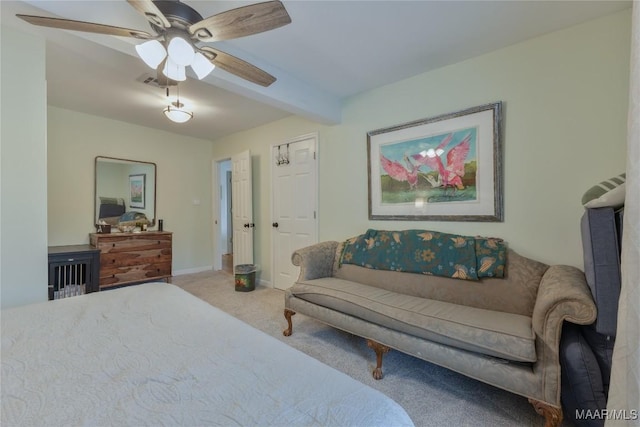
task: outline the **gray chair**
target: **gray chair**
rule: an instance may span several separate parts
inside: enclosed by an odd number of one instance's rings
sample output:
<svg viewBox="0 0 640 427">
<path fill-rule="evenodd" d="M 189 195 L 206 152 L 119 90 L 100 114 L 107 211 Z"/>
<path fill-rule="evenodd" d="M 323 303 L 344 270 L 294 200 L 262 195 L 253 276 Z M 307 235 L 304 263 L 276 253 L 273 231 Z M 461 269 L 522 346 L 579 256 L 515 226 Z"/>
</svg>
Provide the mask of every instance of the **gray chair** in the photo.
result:
<svg viewBox="0 0 640 427">
<path fill-rule="evenodd" d="M 616 210 L 608 208 L 586 209 L 581 221 L 581 229 L 584 258 L 585 275 L 598 310 L 597 320 L 591 325 L 582 326 L 564 322 L 560 347 L 560 360 L 562 371 L 561 397 L 566 419 L 581 427 L 597 427 L 604 426 L 605 418 L 585 417 L 586 414 L 597 414 L 606 408 L 613 351 L 617 326 L 618 303 L 621 283 L 620 262 L 620 254 L 624 208 Z"/>
</svg>

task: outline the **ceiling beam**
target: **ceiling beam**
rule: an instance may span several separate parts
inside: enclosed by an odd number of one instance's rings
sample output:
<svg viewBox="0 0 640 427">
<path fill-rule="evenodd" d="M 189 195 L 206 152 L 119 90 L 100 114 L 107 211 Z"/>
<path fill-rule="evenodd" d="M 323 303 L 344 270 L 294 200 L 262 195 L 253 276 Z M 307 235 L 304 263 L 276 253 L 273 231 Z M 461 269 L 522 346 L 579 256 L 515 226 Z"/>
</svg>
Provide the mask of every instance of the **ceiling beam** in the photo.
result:
<svg viewBox="0 0 640 427">
<path fill-rule="evenodd" d="M 252 83 L 224 71 L 216 72 L 216 70 L 205 78 L 204 81 L 232 92 L 303 117 L 325 124 L 332 125 L 340 123 L 341 119 L 342 101 L 336 96 L 332 95 L 296 78 L 285 71 L 277 68 L 261 59 L 252 56 L 235 48 L 227 42 L 220 42 L 216 44 L 216 48 L 247 61 L 276 77 L 277 81 L 268 87 L 263 87 Z M 191 78 L 196 78 L 194 73 L 190 73 Z"/>
</svg>

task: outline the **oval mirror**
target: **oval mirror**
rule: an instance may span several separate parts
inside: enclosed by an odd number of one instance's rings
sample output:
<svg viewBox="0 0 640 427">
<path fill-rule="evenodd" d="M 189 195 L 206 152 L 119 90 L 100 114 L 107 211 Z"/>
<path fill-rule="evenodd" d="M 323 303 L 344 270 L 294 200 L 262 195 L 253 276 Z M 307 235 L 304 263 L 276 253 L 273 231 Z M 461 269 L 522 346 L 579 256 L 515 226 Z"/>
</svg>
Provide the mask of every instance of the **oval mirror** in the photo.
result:
<svg viewBox="0 0 640 427">
<path fill-rule="evenodd" d="M 95 205 L 94 224 L 107 224 L 117 227 L 147 223 L 148 226 L 154 226 L 156 221 L 156 167 L 155 163 L 99 156 L 95 158 Z"/>
</svg>

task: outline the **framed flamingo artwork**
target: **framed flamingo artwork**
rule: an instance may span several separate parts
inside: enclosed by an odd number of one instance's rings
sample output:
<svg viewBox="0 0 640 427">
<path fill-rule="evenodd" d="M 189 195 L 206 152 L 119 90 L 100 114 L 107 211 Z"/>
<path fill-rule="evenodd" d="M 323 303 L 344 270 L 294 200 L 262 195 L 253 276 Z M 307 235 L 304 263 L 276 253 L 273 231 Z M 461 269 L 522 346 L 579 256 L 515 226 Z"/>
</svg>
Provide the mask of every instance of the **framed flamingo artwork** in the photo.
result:
<svg viewBox="0 0 640 427">
<path fill-rule="evenodd" d="M 502 102 L 496 102 L 430 118 L 372 131 L 367 133 L 368 176 L 369 180 L 369 219 L 394 220 L 481 221 L 491 221 L 498 222 L 503 220 L 502 160 Z"/>
</svg>

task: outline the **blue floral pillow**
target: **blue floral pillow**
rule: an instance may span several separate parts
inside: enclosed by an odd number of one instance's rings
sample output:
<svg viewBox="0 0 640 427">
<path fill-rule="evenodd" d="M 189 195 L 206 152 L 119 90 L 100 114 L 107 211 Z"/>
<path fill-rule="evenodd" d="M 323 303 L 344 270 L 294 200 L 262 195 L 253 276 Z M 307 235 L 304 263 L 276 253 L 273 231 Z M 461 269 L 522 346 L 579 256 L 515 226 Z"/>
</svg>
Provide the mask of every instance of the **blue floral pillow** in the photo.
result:
<svg viewBox="0 0 640 427">
<path fill-rule="evenodd" d="M 475 237 L 475 245 L 477 264 L 477 273 L 478 277 L 492 277 L 503 278 L 505 269 L 506 259 L 506 243 L 501 239 L 493 238 Z"/>
<path fill-rule="evenodd" d="M 146 219 L 146 215 L 144 213 L 133 211 L 128 211 L 130 212 L 126 212 L 120 216 L 119 221 L 120 222 L 132 221 L 137 220 L 141 220 Z"/>
<path fill-rule="evenodd" d="M 470 280 L 478 280 L 476 269 L 476 257 L 475 238 L 426 230 L 382 231 L 370 229 L 364 234 L 353 238 L 347 241 L 342 255 L 342 263 L 359 265 L 367 268 L 435 275 Z"/>
</svg>

